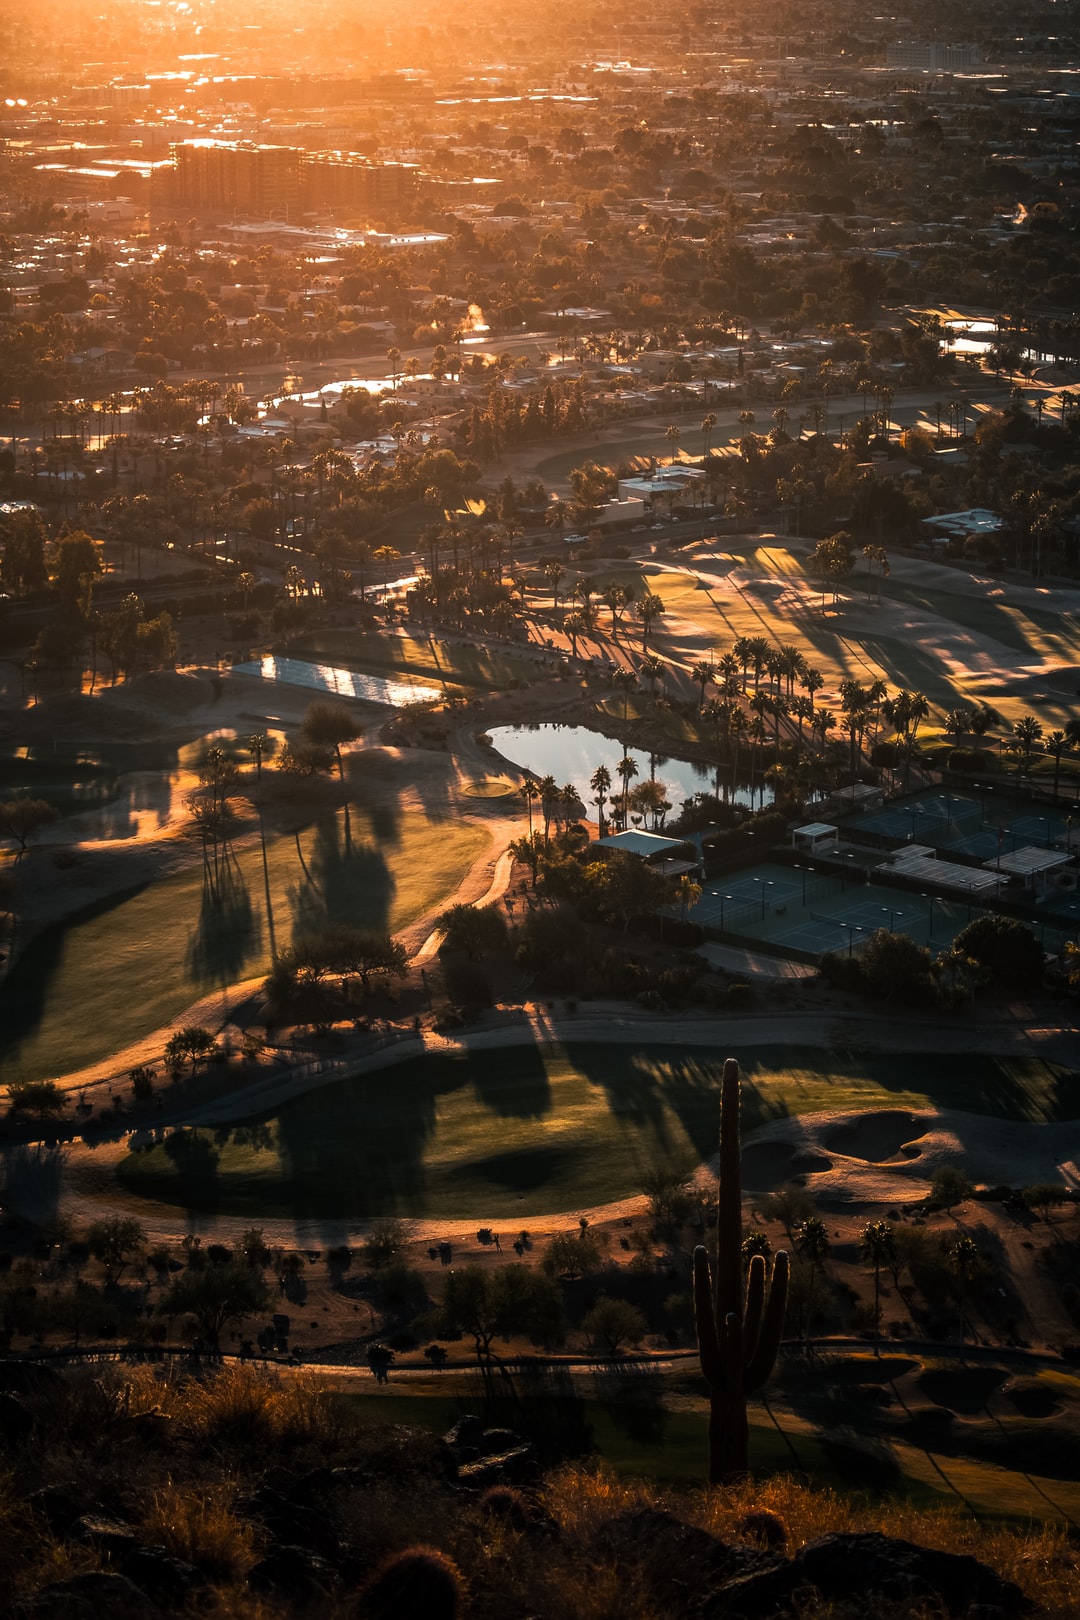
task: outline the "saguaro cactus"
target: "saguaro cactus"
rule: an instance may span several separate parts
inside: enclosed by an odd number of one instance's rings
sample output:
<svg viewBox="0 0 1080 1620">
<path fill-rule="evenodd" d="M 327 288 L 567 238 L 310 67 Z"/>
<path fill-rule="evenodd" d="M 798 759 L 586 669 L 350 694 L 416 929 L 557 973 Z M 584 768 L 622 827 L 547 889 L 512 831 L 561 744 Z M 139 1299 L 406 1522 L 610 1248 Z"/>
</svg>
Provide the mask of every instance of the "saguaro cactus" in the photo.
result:
<svg viewBox="0 0 1080 1620">
<path fill-rule="evenodd" d="M 706 1247 L 697 1247 L 694 1256 L 694 1294 L 696 1333 L 701 1367 L 711 1393 L 709 1441 L 711 1483 L 725 1483 L 746 1474 L 749 1464 L 746 1400 L 763 1386 L 774 1367 L 781 1337 L 788 1286 L 788 1255 L 779 1251 L 774 1258 L 771 1286 L 767 1286 L 766 1263 L 760 1254 L 751 1260 L 744 1291 L 741 1248 L 742 1228 L 740 1106 L 739 1066 L 735 1059 L 725 1061 L 722 1085 L 716 1275 L 714 1279 Z"/>
</svg>

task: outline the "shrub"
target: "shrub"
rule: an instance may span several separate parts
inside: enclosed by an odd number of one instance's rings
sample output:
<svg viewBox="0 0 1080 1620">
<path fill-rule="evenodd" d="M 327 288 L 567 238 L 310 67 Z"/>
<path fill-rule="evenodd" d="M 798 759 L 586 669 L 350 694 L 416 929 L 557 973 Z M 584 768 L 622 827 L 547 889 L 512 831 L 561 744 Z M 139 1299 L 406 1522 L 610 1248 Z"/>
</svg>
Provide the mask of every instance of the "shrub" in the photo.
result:
<svg viewBox="0 0 1080 1620">
<path fill-rule="evenodd" d="M 141 1102 L 147 1100 L 153 1095 L 154 1087 L 154 1070 L 151 1066 L 141 1065 L 131 1069 L 129 1076 L 134 1097 Z"/>
<path fill-rule="evenodd" d="M 997 759 L 989 751 L 975 748 L 966 748 L 956 747 L 950 752 L 948 760 L 949 768 L 959 773 L 968 774 L 980 774 L 997 770 Z"/>
<path fill-rule="evenodd" d="M 591 1342 L 602 1341 L 612 1356 L 616 1355 L 623 1344 L 638 1344 L 647 1331 L 647 1321 L 642 1311 L 628 1301 L 601 1295 L 583 1320 L 582 1327 Z"/>
<path fill-rule="evenodd" d="M 576 1232 L 563 1232 L 553 1234 L 545 1249 L 542 1261 L 542 1269 L 550 1277 L 566 1277 L 571 1279 L 594 1274 L 601 1269 L 603 1262 L 599 1242 L 593 1233 L 583 1229 Z"/>
<path fill-rule="evenodd" d="M 393 1218 L 385 1217 L 375 1221 L 361 1249 L 362 1257 L 366 1264 L 376 1269 L 389 1265 L 407 1241 L 407 1228 L 404 1222 Z"/>
<path fill-rule="evenodd" d="M 446 994 L 455 1006 L 466 1012 L 491 1007 L 494 998 L 492 986 L 488 975 L 478 963 L 467 957 L 451 957 L 443 959 L 443 980 Z"/>
<path fill-rule="evenodd" d="M 13 1113 L 35 1113 L 41 1121 L 64 1112 L 66 1098 L 55 1080 L 10 1081 L 7 1088 L 10 1107 Z"/>
<path fill-rule="evenodd" d="M 997 985 L 1009 991 L 1031 990 L 1039 986 L 1043 975 L 1043 951 L 1032 929 L 1022 921 L 999 914 L 988 914 L 967 924 L 956 936 L 952 949 L 973 959 L 989 971 Z"/>
<path fill-rule="evenodd" d="M 863 981 L 870 992 L 887 1000 L 896 1000 L 910 1004 L 923 1002 L 931 998 L 932 989 L 929 952 L 904 934 L 881 928 L 874 932 L 861 954 L 860 964 Z"/>
<path fill-rule="evenodd" d="M 930 1201 L 936 1207 L 949 1210 L 956 1204 L 963 1202 L 971 1196 L 973 1189 L 971 1182 L 961 1169 L 953 1165 L 941 1165 L 935 1171 L 931 1180 Z"/>
<path fill-rule="evenodd" d="M 360 1593 L 360 1613 L 372 1620 L 456 1620 L 461 1613 L 465 1594 L 464 1582 L 458 1568 L 444 1553 L 432 1547 L 415 1546 L 393 1555 L 380 1565 Z"/>
</svg>

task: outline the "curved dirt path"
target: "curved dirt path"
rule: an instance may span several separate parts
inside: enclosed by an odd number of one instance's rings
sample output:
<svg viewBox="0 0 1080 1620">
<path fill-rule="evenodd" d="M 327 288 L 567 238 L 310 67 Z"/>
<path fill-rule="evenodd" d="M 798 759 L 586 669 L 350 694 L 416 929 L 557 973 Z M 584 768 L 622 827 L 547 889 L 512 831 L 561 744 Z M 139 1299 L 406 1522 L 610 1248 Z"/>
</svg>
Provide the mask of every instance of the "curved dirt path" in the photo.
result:
<svg viewBox="0 0 1080 1620">
<path fill-rule="evenodd" d="M 1050 1058 L 1075 1050 L 1075 1030 L 1060 1026 L 1029 1032 L 1012 1019 L 983 1020 L 976 1028 L 945 1020 L 901 1025 L 865 1014 L 846 1018 L 798 1012 L 725 1020 L 707 1017 L 664 1020 L 614 1004 L 582 1016 L 557 1016 L 537 1005 L 519 1021 L 452 1037 L 402 1032 L 397 1038 L 368 1044 L 367 1052 L 272 1074 L 228 1097 L 156 1118 L 154 1129 L 180 1125 L 222 1126 L 243 1121 L 347 1076 L 386 1069 L 420 1055 L 551 1043 L 588 1042 L 714 1046 L 719 1051 L 747 1052 L 765 1046 L 856 1046 L 863 1051 L 1012 1053 Z M 61 1148 L 51 1191 L 33 1174 L 19 1177 L 9 1190 L 10 1207 L 29 1220 L 46 1219 L 59 1210 L 79 1223 L 99 1218 L 112 1210 L 136 1211 L 152 1239 L 168 1240 L 187 1230 L 233 1242 L 251 1225 L 252 1217 L 183 1212 L 174 1206 L 126 1198 L 113 1181 L 116 1164 L 130 1151 L 129 1139 L 91 1147 L 78 1140 Z M 1016 1126 L 975 1115 L 930 1109 L 922 1111 L 928 1126 L 962 1150 L 969 1139 L 973 1152 L 1014 1152 L 1016 1173 L 1047 1177 L 1057 1148 L 1074 1150 L 1073 1132 L 1062 1126 Z M 833 1149 L 829 1191 L 872 1202 L 922 1198 L 925 1188 L 889 1167 L 851 1159 L 838 1167 Z M 269 1243 L 310 1247 L 346 1241 L 367 1231 L 371 1221 L 333 1217 L 317 1219 L 266 1219 L 261 1224 Z M 642 1214 L 646 1200 L 636 1196 L 610 1203 L 542 1215 L 520 1214 L 513 1222 L 538 1233 L 562 1230 L 584 1215 L 591 1224 L 618 1222 Z M 803 1147 L 862 1115 L 828 1112 L 771 1122 L 748 1136 L 748 1143 L 788 1141 Z M 413 1240 L 463 1239 L 476 1231 L 476 1217 L 458 1220 L 409 1220 Z M 697 1174 L 707 1180 L 710 1169 L 703 1165 Z"/>
</svg>

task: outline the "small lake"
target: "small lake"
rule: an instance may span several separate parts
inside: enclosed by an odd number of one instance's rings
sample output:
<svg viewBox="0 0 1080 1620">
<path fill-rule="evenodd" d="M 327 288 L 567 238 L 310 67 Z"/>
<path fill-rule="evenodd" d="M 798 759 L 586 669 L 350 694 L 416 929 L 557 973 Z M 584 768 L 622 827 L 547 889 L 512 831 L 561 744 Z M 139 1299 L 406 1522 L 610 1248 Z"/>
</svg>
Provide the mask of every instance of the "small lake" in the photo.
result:
<svg viewBox="0 0 1080 1620">
<path fill-rule="evenodd" d="M 590 728 L 541 723 L 531 726 L 506 726 L 494 728 L 489 732 L 494 748 L 511 762 L 539 777 L 552 775 L 560 786 L 572 784 L 585 804 L 592 805 L 591 776 L 600 765 L 606 766 L 617 789 L 620 783 L 615 768 L 627 753 L 638 766 L 637 782 L 654 777 L 666 783 L 675 814 L 683 801 L 697 793 L 715 791 L 715 769 L 708 765 L 649 754 L 637 749 L 624 749 L 620 743 Z M 755 809 L 772 802 L 772 787 L 759 784 L 751 795 L 749 786 L 741 783 L 729 797 L 735 802 Z M 722 773 L 722 788 L 731 775 L 726 766 Z"/>
<path fill-rule="evenodd" d="M 406 682 L 332 666 L 267 655 L 257 661 L 233 666 L 233 673 L 306 688 L 312 691 L 393 707 L 402 707 L 412 702 L 425 701 L 442 697 L 442 688 L 430 684 Z"/>
</svg>

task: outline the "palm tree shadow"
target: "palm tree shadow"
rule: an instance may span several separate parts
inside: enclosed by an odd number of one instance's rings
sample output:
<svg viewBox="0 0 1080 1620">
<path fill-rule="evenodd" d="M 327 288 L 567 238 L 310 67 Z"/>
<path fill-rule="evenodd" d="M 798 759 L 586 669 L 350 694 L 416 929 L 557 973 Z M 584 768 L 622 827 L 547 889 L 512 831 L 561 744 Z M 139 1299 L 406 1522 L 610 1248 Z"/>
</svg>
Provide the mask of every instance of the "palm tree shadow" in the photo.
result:
<svg viewBox="0 0 1080 1620">
<path fill-rule="evenodd" d="M 388 928 L 396 884 L 383 853 L 376 845 L 359 841 L 347 832 L 342 818 L 332 815 L 321 818 L 316 824 L 312 844 L 302 861 L 304 878 L 287 889 L 287 901 L 292 916 L 294 937 L 318 931 L 330 923 L 347 923 L 379 929 Z"/>
<path fill-rule="evenodd" d="M 477 1051 L 471 1054 L 469 1061 L 475 1092 L 481 1103 L 495 1115 L 506 1118 L 537 1119 L 552 1111 L 553 1101 L 548 1075 L 540 1049 L 533 1045 L 524 1047 L 512 1047 L 500 1052 Z"/>
<path fill-rule="evenodd" d="M 240 978 L 261 937 L 261 929 L 243 873 L 227 846 L 215 873 L 208 865 L 205 873 L 199 916 L 188 943 L 186 966 L 192 980 L 201 985 L 232 983 Z"/>
</svg>

